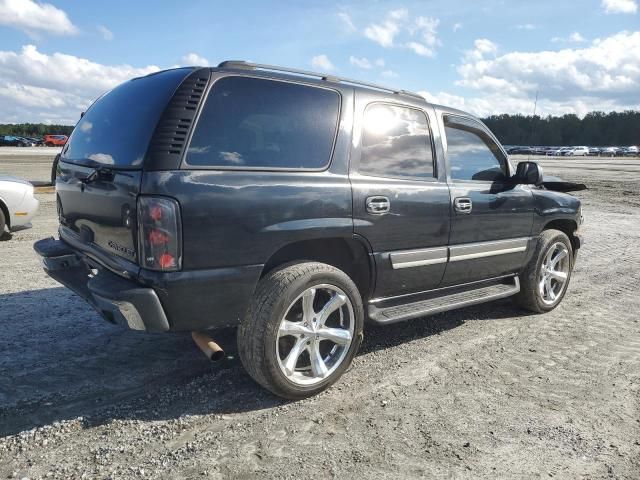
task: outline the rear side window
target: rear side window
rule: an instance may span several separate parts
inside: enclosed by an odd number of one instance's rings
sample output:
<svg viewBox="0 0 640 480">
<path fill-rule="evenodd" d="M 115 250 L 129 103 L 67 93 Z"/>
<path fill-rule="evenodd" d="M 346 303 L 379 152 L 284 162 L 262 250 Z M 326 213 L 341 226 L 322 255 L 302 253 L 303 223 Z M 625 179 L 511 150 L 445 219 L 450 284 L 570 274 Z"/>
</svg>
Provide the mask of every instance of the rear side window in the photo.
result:
<svg viewBox="0 0 640 480">
<path fill-rule="evenodd" d="M 375 103 L 368 106 L 364 115 L 364 125 L 362 137 L 362 152 L 359 169 L 360 174 L 383 177 L 402 178 L 406 177 L 422 179 L 434 177 L 433 154 L 427 118 L 424 112 L 410 108 L 380 103 Z"/>
<path fill-rule="evenodd" d="M 507 178 L 506 159 L 493 139 L 482 129 L 470 122 L 463 120 L 458 120 L 454 117 L 445 116 L 444 120 L 447 143 L 447 155 L 451 172 L 451 178 L 455 180 L 493 182 L 498 181 L 503 181 Z"/>
<path fill-rule="evenodd" d="M 286 82 L 244 77 L 225 77 L 215 83 L 202 110 L 186 156 L 186 163 L 191 166 L 234 168 L 291 169 L 322 169 L 329 164 L 335 138 L 340 108 L 340 96 L 336 91 Z"/>
</svg>

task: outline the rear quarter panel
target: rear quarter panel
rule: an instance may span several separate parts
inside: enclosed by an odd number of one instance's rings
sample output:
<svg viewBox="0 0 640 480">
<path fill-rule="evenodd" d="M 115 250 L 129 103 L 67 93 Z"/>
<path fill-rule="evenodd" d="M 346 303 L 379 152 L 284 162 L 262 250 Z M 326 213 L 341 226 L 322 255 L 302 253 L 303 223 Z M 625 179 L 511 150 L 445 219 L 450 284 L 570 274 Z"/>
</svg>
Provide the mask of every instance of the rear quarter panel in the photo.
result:
<svg viewBox="0 0 640 480">
<path fill-rule="evenodd" d="M 180 203 L 183 228 L 183 269 L 187 270 L 263 264 L 280 248 L 288 243 L 314 238 L 351 237 L 353 230 L 351 212 L 351 193 L 348 176 L 329 172 L 257 172 L 197 170 L 193 171 L 152 172 L 145 173 L 142 192 L 173 197 Z"/>
</svg>

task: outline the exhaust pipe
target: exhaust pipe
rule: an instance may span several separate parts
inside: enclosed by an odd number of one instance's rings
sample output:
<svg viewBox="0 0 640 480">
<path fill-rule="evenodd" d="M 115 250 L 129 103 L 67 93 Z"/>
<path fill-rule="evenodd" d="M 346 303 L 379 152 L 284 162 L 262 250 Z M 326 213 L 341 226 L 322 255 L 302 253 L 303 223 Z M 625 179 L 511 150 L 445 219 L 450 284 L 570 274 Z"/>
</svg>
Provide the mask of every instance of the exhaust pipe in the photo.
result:
<svg viewBox="0 0 640 480">
<path fill-rule="evenodd" d="M 208 335 L 204 333 L 193 331 L 191 336 L 196 344 L 207 357 L 213 362 L 217 362 L 221 360 L 226 356 L 222 348 Z"/>
</svg>

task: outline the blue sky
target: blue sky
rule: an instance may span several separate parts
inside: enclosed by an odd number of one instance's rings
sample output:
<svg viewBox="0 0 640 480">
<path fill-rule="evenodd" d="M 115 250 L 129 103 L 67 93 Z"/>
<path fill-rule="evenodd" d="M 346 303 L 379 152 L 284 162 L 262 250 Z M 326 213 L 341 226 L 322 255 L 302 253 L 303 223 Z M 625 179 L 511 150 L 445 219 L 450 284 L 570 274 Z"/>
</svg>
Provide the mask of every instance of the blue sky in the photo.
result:
<svg viewBox="0 0 640 480">
<path fill-rule="evenodd" d="M 241 59 L 324 71 L 421 92 L 429 99 L 471 111 L 476 114 L 531 112 L 536 91 L 540 95 L 539 112 L 546 114 L 576 113 L 580 115 L 592 110 L 640 109 L 640 14 L 637 0 L 529 1 L 486 0 L 481 2 L 464 0 L 396 1 L 274 1 L 104 2 L 0 0 L 0 115 L 0 123 L 24 121 L 76 122 L 77 113 L 99 94 L 126 79 L 158 69 L 195 62 L 214 65 L 225 59 Z"/>
</svg>

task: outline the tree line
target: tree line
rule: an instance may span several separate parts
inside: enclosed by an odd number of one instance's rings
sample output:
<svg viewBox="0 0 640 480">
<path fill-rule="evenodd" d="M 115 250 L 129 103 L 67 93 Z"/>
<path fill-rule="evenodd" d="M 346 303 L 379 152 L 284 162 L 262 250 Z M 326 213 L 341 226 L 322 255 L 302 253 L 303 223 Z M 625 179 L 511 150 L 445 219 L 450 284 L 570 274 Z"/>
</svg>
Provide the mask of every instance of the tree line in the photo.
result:
<svg viewBox="0 0 640 480">
<path fill-rule="evenodd" d="M 29 137 L 41 137 L 46 134 L 55 135 L 69 135 L 74 127 L 66 125 L 35 123 L 25 123 L 21 124 L 0 124 L 0 135 L 20 136 Z"/>
<path fill-rule="evenodd" d="M 506 145 L 545 146 L 623 146 L 640 145 L 640 111 L 606 112 L 591 112 L 581 119 L 572 113 L 561 116 L 550 116 L 543 118 L 539 116 L 511 115 L 507 114 L 493 115 L 483 120 L 501 142 Z"/>
<path fill-rule="evenodd" d="M 539 145 L 562 146 L 582 145 L 591 146 L 619 146 L 640 145 L 640 111 L 625 111 L 623 112 L 591 112 L 581 119 L 573 114 L 547 117 L 503 114 L 489 116 L 483 120 L 501 142 L 507 145 Z M 38 123 L 25 123 L 21 124 L 0 124 L 0 135 L 35 136 L 42 136 L 46 134 L 60 134 L 69 135 L 74 127 L 67 125 L 54 125 Z"/>
</svg>

